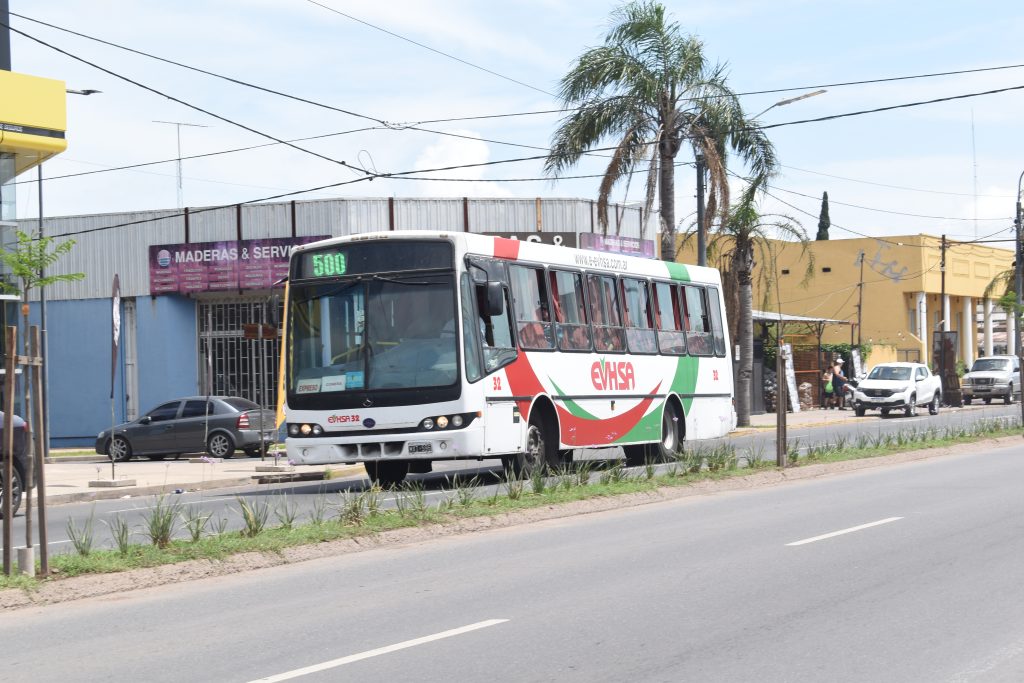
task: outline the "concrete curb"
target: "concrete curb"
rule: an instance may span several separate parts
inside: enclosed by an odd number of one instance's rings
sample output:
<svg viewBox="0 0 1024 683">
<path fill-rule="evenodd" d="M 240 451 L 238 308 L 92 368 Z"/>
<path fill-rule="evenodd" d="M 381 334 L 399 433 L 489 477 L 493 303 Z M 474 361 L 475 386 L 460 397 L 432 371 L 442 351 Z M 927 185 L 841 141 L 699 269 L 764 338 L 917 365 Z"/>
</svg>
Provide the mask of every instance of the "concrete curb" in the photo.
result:
<svg viewBox="0 0 1024 683">
<path fill-rule="evenodd" d="M 62 494 L 47 494 L 46 499 L 47 506 L 69 503 L 139 497 L 172 493 L 179 489 L 185 492 L 203 491 L 249 485 L 281 483 L 292 481 L 313 481 L 324 478 L 322 471 L 300 471 L 293 473 L 255 473 L 244 476 L 209 480 L 197 482 L 145 486 L 117 489 L 100 489 Z M 331 479 L 342 478 L 363 472 L 361 465 L 345 465 L 331 470 Z"/>
</svg>

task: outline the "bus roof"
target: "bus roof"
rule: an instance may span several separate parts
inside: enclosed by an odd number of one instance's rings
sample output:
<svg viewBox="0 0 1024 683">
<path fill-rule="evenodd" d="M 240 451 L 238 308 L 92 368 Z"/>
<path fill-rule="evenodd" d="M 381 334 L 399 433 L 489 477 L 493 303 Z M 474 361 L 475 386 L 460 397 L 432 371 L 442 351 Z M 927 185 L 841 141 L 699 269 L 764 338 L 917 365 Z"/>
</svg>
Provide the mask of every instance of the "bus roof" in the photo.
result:
<svg viewBox="0 0 1024 683">
<path fill-rule="evenodd" d="M 292 254 L 333 244 L 368 241 L 403 240 L 444 240 L 452 242 L 461 252 L 488 257 L 595 271 L 605 271 L 612 274 L 667 278 L 681 281 L 720 284 L 721 278 L 717 269 L 624 255 L 616 253 L 558 246 L 524 240 L 518 240 L 466 232 L 405 230 L 401 231 L 383 231 L 353 234 L 296 246 L 292 250 Z"/>
</svg>

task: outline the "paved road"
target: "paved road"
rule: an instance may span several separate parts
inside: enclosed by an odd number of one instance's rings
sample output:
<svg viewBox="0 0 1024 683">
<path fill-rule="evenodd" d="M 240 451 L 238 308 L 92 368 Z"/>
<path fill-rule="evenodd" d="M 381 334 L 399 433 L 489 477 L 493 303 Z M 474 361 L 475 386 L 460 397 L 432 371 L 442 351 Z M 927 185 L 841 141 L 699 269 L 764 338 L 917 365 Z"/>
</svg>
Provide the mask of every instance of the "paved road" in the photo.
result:
<svg viewBox="0 0 1024 683">
<path fill-rule="evenodd" d="M 349 555 L 187 584 L 0 615 L 0 642 L 5 643 L 6 669 L 35 682 L 76 680 L 147 681 L 355 680 L 494 681 L 1024 681 L 1024 596 L 1021 579 L 1024 462 L 1015 446 L 724 495 L 707 496 Z"/>
<path fill-rule="evenodd" d="M 278 524 L 274 510 L 297 504 L 301 520 L 309 519 L 316 505 L 335 506 L 345 491 L 362 491 L 368 484 L 366 477 L 356 476 L 323 482 L 248 486 L 168 496 L 185 509 L 210 517 L 210 530 L 222 524 L 227 529 L 240 529 L 242 524 L 237 498 L 241 496 L 254 501 L 265 501 L 270 507 L 270 525 Z M 869 435 L 970 425 L 982 421 L 1019 419 L 1020 407 L 995 405 L 965 409 L 944 409 L 938 416 L 923 415 L 915 418 L 893 417 L 881 418 L 876 414 L 857 419 L 848 411 L 849 421 L 825 426 L 808 426 L 788 429 L 790 445 L 805 453 L 809 446 L 845 439 L 852 446 L 860 435 Z M 126 519 L 135 529 L 135 542 L 147 542 L 143 532 L 156 500 L 151 496 L 53 506 L 48 509 L 48 537 L 51 553 L 73 552 L 67 524 L 83 529 L 92 515 L 97 547 L 113 547 L 107 525 L 117 514 Z M 436 463 L 436 471 L 430 474 L 411 476 L 410 480 L 424 486 L 428 502 L 434 505 L 452 494 L 455 475 L 466 481 L 477 477 L 483 496 L 502 484 L 504 478 L 500 462 L 495 460 Z M 759 429 L 704 443 L 707 448 L 722 443 L 735 447 L 739 455 L 752 454 L 768 460 L 775 457 L 775 429 Z M 24 543 L 24 514 L 19 514 L 15 520 L 13 536 L 16 546 Z M 583 456 L 601 466 L 608 462 L 609 450 L 583 452 Z M 393 505 L 393 495 L 384 498 L 385 507 Z M 186 537 L 188 532 L 182 527 L 177 536 Z"/>
</svg>

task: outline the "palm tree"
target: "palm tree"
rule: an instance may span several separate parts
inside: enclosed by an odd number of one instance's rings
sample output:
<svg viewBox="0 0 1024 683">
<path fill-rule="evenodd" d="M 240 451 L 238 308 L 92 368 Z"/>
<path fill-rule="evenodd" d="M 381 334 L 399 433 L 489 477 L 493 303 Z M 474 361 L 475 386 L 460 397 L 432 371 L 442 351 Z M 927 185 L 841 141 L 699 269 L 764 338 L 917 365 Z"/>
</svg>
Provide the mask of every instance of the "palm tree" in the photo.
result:
<svg viewBox="0 0 1024 683">
<path fill-rule="evenodd" d="M 663 4 L 647 0 L 631 2 L 613 11 L 613 24 L 602 45 L 585 51 L 560 83 L 560 98 L 575 110 L 556 129 L 544 172 L 557 177 L 605 140 L 615 140 L 599 191 L 598 206 L 600 224 L 607 231 L 609 196 L 618 182 L 640 172 L 647 173 L 645 215 L 650 215 L 656 188 L 659 196 L 662 236 L 662 259 L 675 261 L 676 231 L 674 192 L 676 157 L 686 142 L 695 154 L 702 154 L 709 174 L 708 207 L 703 228 L 707 231 L 716 216 L 724 221 L 730 201 L 725 157 L 729 146 L 748 164 L 755 185 L 773 174 L 777 164 L 773 147 L 761 130 L 746 118 L 735 94 L 727 87 L 724 65 L 708 66 L 700 40 L 683 34 L 678 24 L 668 19 Z"/>
<path fill-rule="evenodd" d="M 771 240 L 780 238 L 793 240 L 801 246 L 801 258 L 806 257 L 806 267 L 803 282 L 805 286 L 814 273 L 814 255 L 809 249 L 810 240 L 798 220 L 783 214 L 763 214 L 758 211 L 756 203 L 757 186 L 750 186 L 744 191 L 740 201 L 729 213 L 726 219 L 709 241 L 709 252 L 718 254 L 722 266 L 727 264 L 738 285 L 738 309 L 732 317 L 737 320 L 736 338 L 740 346 L 740 354 L 737 379 L 736 402 L 738 426 L 749 426 L 750 420 L 753 361 L 753 289 L 754 273 L 758 271 L 767 300 L 771 286 L 775 281 L 775 256 L 771 250 Z M 762 265 L 759 271 L 754 270 L 759 260 Z"/>
</svg>

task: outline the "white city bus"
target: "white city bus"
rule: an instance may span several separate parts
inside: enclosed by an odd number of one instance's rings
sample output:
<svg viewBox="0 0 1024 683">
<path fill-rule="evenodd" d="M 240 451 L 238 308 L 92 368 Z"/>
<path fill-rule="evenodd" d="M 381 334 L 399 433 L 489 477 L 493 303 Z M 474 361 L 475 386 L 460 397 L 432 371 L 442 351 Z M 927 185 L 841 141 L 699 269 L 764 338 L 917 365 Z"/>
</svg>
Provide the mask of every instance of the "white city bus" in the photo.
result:
<svg viewBox="0 0 1024 683">
<path fill-rule="evenodd" d="M 630 465 L 672 455 L 688 440 L 720 437 L 735 427 L 732 369 L 718 270 L 469 233 L 397 231 L 347 236 L 296 247 L 292 250 L 286 310 L 285 387 L 288 458 L 297 464 L 364 463 L 371 479 L 384 485 L 402 481 L 409 472 L 428 472 L 434 460 L 500 458 L 518 473 L 567 464 L 574 449 L 621 446 Z"/>
</svg>

